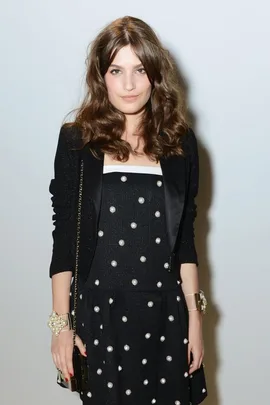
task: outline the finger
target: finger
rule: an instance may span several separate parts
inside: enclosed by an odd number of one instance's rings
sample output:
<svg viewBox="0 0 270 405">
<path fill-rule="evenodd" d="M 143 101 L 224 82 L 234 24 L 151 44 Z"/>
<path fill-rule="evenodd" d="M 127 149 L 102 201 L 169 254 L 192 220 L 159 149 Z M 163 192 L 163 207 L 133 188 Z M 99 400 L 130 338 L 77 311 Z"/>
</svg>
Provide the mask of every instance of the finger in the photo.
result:
<svg viewBox="0 0 270 405">
<path fill-rule="evenodd" d="M 55 353 L 52 353 L 52 357 L 55 367 L 58 368 L 58 366 L 57 357 Z"/>
<path fill-rule="evenodd" d="M 66 383 L 69 379 L 70 378 L 69 373 L 67 367 L 66 361 L 65 350 L 66 349 L 62 348 L 60 350 L 60 368 L 64 377 L 66 381 Z"/>
<path fill-rule="evenodd" d="M 59 371 L 60 369 L 62 373 L 61 366 L 60 355 L 58 354 L 56 354 L 56 366 Z"/>
<path fill-rule="evenodd" d="M 199 368 L 199 361 L 200 359 L 198 354 L 195 350 L 193 353 L 192 351 L 193 356 L 193 360 L 190 366 L 190 373 L 192 373 Z"/>
<path fill-rule="evenodd" d="M 190 364 L 191 356 L 191 349 L 189 343 L 188 345 L 188 364 Z"/>
<path fill-rule="evenodd" d="M 203 363 L 203 357 L 204 359 L 203 353 L 200 358 L 199 365 L 199 367 L 201 367 Z"/>
<path fill-rule="evenodd" d="M 73 349 L 73 345 L 71 345 L 66 347 L 66 361 L 68 372 L 71 378 L 74 374 L 73 363 L 72 359 Z"/>
<path fill-rule="evenodd" d="M 78 348 L 81 354 L 86 357 L 87 356 L 86 349 L 81 339 L 78 335 L 76 335 L 75 342 L 75 344 Z"/>
</svg>

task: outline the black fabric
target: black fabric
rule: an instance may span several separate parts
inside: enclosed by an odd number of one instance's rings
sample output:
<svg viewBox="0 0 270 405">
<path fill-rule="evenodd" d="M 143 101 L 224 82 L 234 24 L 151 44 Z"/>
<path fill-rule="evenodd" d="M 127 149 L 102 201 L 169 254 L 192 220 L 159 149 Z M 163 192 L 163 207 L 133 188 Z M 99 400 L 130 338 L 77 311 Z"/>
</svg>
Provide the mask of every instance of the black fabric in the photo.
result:
<svg viewBox="0 0 270 405">
<path fill-rule="evenodd" d="M 77 146 L 80 135 L 78 128 L 70 128 L 62 127 L 59 136 L 54 165 L 54 177 L 50 183 L 49 190 L 52 195 L 52 203 L 54 211 L 53 218 L 54 227 L 53 234 L 53 247 L 49 273 L 51 277 L 55 274 L 65 271 L 74 271 L 76 232 L 76 222 L 79 178 L 79 163 L 82 157 L 84 161 L 84 184 L 82 210 L 81 241 L 80 260 L 79 264 L 80 270 L 79 278 L 83 283 L 87 279 L 97 240 L 97 233 L 102 187 L 103 154 L 99 160 L 92 155 L 88 144 L 81 150 L 73 150 Z M 167 159 L 161 158 L 160 162 L 163 174 L 165 195 L 165 207 L 167 222 L 167 230 L 174 270 L 178 271 L 180 263 L 194 263 L 198 265 L 198 260 L 194 242 L 194 220 L 196 216 L 196 206 L 195 199 L 198 189 L 198 180 L 199 166 L 196 137 L 191 129 L 182 137 L 185 156 L 174 156 Z"/>
<path fill-rule="evenodd" d="M 87 357 L 89 370 L 89 386 L 87 391 L 80 395 L 84 405 L 135 405 L 139 404 L 176 405 L 200 404 L 207 394 L 203 368 L 189 376 L 187 360 L 188 334 L 187 314 L 178 272 L 168 272 L 167 268 L 171 251 L 168 239 L 164 198 L 164 180 L 161 175 L 113 172 L 103 175 L 102 196 L 96 248 L 87 282 L 79 285 L 78 326 L 78 333 L 86 344 Z"/>
</svg>

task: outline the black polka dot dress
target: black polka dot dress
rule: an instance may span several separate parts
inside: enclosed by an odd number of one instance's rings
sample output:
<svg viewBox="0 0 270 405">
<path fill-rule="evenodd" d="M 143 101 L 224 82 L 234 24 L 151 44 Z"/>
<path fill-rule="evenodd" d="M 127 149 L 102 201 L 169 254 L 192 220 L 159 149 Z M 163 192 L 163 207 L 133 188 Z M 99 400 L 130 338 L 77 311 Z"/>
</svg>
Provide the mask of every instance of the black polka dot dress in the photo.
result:
<svg viewBox="0 0 270 405">
<path fill-rule="evenodd" d="M 98 242 L 86 285 L 80 290 L 78 306 L 78 331 L 86 345 L 89 376 L 89 386 L 87 391 L 80 394 L 84 405 L 182 405 L 199 404 L 207 396 L 203 368 L 189 376 L 187 359 L 188 337 L 187 316 L 184 305 L 184 298 L 179 279 L 179 272 L 168 272 L 170 251 L 167 236 L 164 206 L 163 179 L 159 168 L 121 166 L 118 170 L 116 166 L 104 166 L 102 199 L 98 231 Z"/>
</svg>

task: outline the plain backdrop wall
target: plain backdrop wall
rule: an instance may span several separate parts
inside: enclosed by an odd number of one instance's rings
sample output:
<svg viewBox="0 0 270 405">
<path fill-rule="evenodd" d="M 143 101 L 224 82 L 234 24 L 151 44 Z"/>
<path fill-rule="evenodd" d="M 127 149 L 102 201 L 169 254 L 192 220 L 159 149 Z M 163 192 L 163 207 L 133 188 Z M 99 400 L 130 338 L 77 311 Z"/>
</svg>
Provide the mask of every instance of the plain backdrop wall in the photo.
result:
<svg viewBox="0 0 270 405">
<path fill-rule="evenodd" d="M 198 199 L 199 213 L 196 225 L 201 284 L 209 298 L 209 310 L 204 322 L 206 355 L 205 360 L 209 394 L 206 405 L 249 405 L 269 403 L 269 289 L 270 183 L 269 179 L 270 141 L 270 103 L 269 2 L 261 0 L 194 1 L 168 0 L 164 2 L 138 0 L 130 3 L 122 0 L 102 2 L 59 0 L 36 1 L 32 0 L 9 0 L 1 4 L 0 28 L 1 62 L 0 66 L 1 134 L 0 162 L 1 168 L 1 287 L 0 403 L 4 405 L 61 404 L 71 405 L 80 403 L 76 395 L 62 389 L 55 384 L 55 369 L 50 356 L 50 332 L 46 325 L 51 308 L 51 293 L 48 273 L 51 251 L 52 212 L 48 186 L 53 173 L 53 162 L 59 129 L 65 115 L 78 104 L 82 94 L 87 45 L 104 25 L 116 18 L 127 14 L 139 17 L 150 23 L 174 55 L 188 84 L 189 101 L 196 123 L 195 127 L 200 149 L 201 173 L 201 187 Z"/>
</svg>

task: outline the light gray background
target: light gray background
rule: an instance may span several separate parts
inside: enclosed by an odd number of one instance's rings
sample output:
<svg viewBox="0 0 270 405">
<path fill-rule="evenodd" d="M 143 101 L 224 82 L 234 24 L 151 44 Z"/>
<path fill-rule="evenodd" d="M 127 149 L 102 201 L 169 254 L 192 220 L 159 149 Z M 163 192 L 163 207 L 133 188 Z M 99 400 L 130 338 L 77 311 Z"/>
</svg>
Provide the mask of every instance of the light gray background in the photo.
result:
<svg viewBox="0 0 270 405">
<path fill-rule="evenodd" d="M 55 370 L 50 357 L 50 332 L 45 324 L 51 309 L 51 295 L 48 269 L 51 252 L 52 214 L 48 186 L 53 173 L 53 161 L 59 129 L 63 118 L 79 101 L 83 90 L 84 63 L 87 45 L 104 25 L 116 18 L 128 14 L 143 18 L 154 27 L 164 42 L 175 55 L 188 82 L 190 104 L 196 119 L 196 131 L 200 146 L 201 168 L 201 189 L 198 201 L 200 208 L 197 224 L 197 244 L 200 257 L 201 283 L 209 298 L 210 306 L 205 322 L 206 370 L 208 380 L 209 398 L 204 405 L 249 405 L 269 403 L 269 266 L 268 259 L 270 226 L 269 203 L 270 93 L 269 16 L 269 2 L 261 0 L 193 1 L 147 1 L 143 0 L 102 2 L 61 0 L 34 1 L 26 0 L 11 0 L 1 3 L 1 73 L 0 77 L 1 91 L 1 254 L 1 321 L 0 402 L 4 405 L 80 404 L 75 395 L 55 385 Z"/>
</svg>

